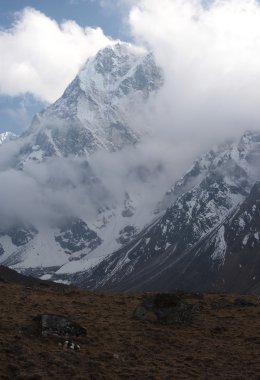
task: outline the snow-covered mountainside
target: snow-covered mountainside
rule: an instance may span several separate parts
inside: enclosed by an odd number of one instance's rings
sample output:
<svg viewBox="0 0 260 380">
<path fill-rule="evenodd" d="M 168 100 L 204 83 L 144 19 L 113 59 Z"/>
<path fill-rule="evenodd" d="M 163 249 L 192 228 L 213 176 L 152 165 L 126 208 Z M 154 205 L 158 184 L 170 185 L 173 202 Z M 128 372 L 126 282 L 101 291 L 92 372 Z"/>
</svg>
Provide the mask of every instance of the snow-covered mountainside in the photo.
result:
<svg viewBox="0 0 260 380">
<path fill-rule="evenodd" d="M 129 44 L 120 43 L 105 48 L 88 61 L 77 76 L 64 92 L 63 96 L 35 117 L 31 125 L 24 134 L 0 149 L 0 173 L 3 185 L 8 184 L 0 197 L 0 262 L 21 272 L 48 279 L 75 283 L 85 287 L 119 290 L 170 290 L 177 287 L 195 290 L 215 289 L 244 291 L 258 289 L 259 278 L 258 239 L 259 235 L 258 200 L 260 172 L 260 132 L 246 132 L 238 142 L 230 142 L 215 148 L 195 161 L 191 168 L 164 196 L 163 169 L 157 161 L 152 165 L 135 157 L 137 149 L 149 134 L 149 126 L 141 125 L 138 117 L 160 89 L 163 83 L 163 76 L 160 68 L 156 66 L 153 55 Z M 241 288 L 236 284 L 239 278 Z"/>
<path fill-rule="evenodd" d="M 4 167 L 4 173 L 8 173 L 8 180 L 13 179 L 26 188 L 20 199 L 26 198 L 28 203 L 18 202 L 16 195 L 11 203 L 13 216 L 8 208 L 7 214 L 11 220 L 0 220 L 0 262 L 24 272 L 49 277 L 58 271 L 76 272 L 87 268 L 132 239 L 153 216 L 153 207 L 147 207 L 147 190 L 151 193 L 158 180 L 158 172 L 151 173 L 152 181 L 139 175 L 137 190 L 130 186 L 135 180 L 135 171 L 141 171 L 145 164 L 141 162 L 136 169 L 131 166 L 131 173 L 125 175 L 126 179 L 115 192 L 107 186 L 102 173 L 112 170 L 113 161 L 112 157 L 123 149 L 133 147 L 146 136 L 147 130 L 136 126 L 135 117 L 143 110 L 149 99 L 156 95 L 163 83 L 162 70 L 156 65 L 152 54 L 126 43 L 119 43 L 101 50 L 96 56 L 88 60 L 77 76 L 65 91 L 61 98 L 37 115 L 25 133 L 16 140 L 12 146 L 13 155 L 10 160 L 10 168 Z M 95 165 L 97 154 L 104 154 L 101 174 L 97 173 Z"/>
<path fill-rule="evenodd" d="M 2 132 L 4 133 L 0 133 L 0 145 L 4 143 L 5 142 L 13 140 L 17 138 L 17 135 L 11 132 Z"/>
<path fill-rule="evenodd" d="M 168 194 L 172 201 L 166 212 L 123 248 L 109 256 L 102 262 L 85 272 L 71 278 L 82 286 L 116 290 L 163 290 L 169 291 L 175 288 L 181 288 L 203 290 L 215 289 L 244 291 L 256 289 L 260 282 L 259 263 L 259 236 L 260 232 L 259 213 L 259 183 L 254 186 L 259 178 L 260 156 L 260 133 L 246 132 L 238 143 L 227 144 L 211 151 L 195 162 L 191 169 L 176 183 Z"/>
<path fill-rule="evenodd" d="M 79 156 L 99 150 L 114 151 L 121 149 L 127 145 L 132 145 L 140 140 L 141 130 L 136 130 L 132 118 L 142 110 L 147 99 L 162 86 L 163 80 L 161 69 L 156 65 L 152 54 L 126 43 L 118 43 L 113 46 L 109 46 L 101 50 L 95 57 L 90 58 L 77 76 L 65 91 L 62 97 L 43 111 L 35 116 L 31 126 L 23 135 L 25 143 L 20 153 L 19 162 L 23 162 L 27 160 L 42 160 L 48 157 L 74 155 Z"/>
</svg>

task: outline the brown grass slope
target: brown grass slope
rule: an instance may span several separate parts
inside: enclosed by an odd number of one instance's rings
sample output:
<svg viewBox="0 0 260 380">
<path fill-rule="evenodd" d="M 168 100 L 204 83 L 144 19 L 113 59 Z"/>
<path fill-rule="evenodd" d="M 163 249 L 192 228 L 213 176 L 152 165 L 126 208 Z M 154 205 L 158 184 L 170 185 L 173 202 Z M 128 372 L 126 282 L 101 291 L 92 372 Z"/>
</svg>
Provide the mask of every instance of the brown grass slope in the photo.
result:
<svg viewBox="0 0 260 380">
<path fill-rule="evenodd" d="M 256 296 L 242 296 L 243 299 L 253 302 L 256 306 L 235 306 L 231 304 L 237 296 L 224 294 L 206 294 L 195 314 L 192 323 L 187 325 L 164 325 L 151 321 L 141 321 L 132 318 L 133 311 L 143 298 L 144 294 L 129 294 L 95 293 L 69 287 L 59 287 L 50 285 L 42 286 L 38 284 L 17 284 L 0 280 L 0 379 L 18 380 L 23 379 L 44 379 L 103 380 L 132 379 L 141 380 L 174 379 L 260 379 L 260 306 Z M 65 339 L 54 337 L 42 337 L 36 317 L 44 313 L 52 313 L 67 316 L 87 329 L 87 336 L 71 339 L 82 347 L 78 352 L 59 347 L 59 342 L 63 343 Z"/>
</svg>

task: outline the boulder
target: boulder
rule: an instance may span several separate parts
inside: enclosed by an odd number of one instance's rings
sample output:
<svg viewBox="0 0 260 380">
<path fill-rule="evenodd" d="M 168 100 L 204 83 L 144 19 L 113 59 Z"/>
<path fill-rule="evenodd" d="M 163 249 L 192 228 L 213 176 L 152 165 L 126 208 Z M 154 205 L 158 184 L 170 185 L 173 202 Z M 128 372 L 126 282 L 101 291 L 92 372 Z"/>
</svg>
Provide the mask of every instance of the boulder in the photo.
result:
<svg viewBox="0 0 260 380">
<path fill-rule="evenodd" d="M 53 335 L 56 336 L 85 336 L 86 334 L 86 330 L 78 324 L 74 322 L 63 316 L 49 314 L 45 314 L 40 316 L 41 325 L 42 333 L 43 336 Z"/>
<path fill-rule="evenodd" d="M 257 305 L 253 303 L 244 299 L 240 298 L 236 298 L 234 301 L 234 305 L 238 307 L 248 307 L 255 306 Z"/>
<path fill-rule="evenodd" d="M 178 323 L 191 323 L 194 309 L 194 305 L 188 303 L 175 294 L 162 293 L 145 297 L 140 305 L 138 305 L 134 312 L 133 317 L 138 319 L 151 321 L 155 319 L 161 323 L 167 324 Z"/>
</svg>

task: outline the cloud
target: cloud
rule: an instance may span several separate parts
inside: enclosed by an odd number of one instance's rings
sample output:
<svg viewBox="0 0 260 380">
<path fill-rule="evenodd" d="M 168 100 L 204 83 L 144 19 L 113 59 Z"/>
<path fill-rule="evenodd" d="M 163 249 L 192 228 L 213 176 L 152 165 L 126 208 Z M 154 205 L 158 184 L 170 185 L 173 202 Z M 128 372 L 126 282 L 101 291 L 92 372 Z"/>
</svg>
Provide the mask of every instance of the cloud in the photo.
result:
<svg viewBox="0 0 260 380">
<path fill-rule="evenodd" d="M 7 215 L 11 213 L 31 216 L 31 208 L 36 213 L 35 220 L 40 214 L 57 215 L 75 212 L 87 217 L 91 220 L 95 219 L 95 210 L 106 202 L 110 204 L 115 201 L 110 199 L 112 193 L 117 202 L 121 202 L 125 191 L 135 195 L 142 192 L 145 196 L 145 205 L 140 205 L 140 209 L 151 209 L 177 177 L 181 175 L 195 156 L 227 138 L 238 136 L 246 129 L 259 128 L 260 124 L 259 100 L 260 96 L 260 7 L 258 2 L 250 0 L 217 0 L 205 6 L 198 0 L 141 0 L 132 5 L 129 17 L 129 23 L 133 35 L 137 44 L 147 46 L 154 52 L 157 62 L 164 69 L 165 84 L 157 96 L 148 103 L 138 121 L 139 126 L 148 126 L 149 134 L 143 142 L 131 148 L 127 148 L 113 154 L 99 152 L 89 159 L 91 169 L 85 170 L 84 163 L 81 159 L 54 159 L 40 165 L 33 163 L 22 173 L 18 174 L 18 185 L 15 184 L 16 171 L 7 172 L 8 165 L 15 166 L 13 160 L 19 153 L 19 142 L 11 143 L 1 148 L 0 157 L 1 183 L 0 196 L 6 209 L 0 209 L 1 213 Z M 61 26 L 35 10 L 27 9 L 9 32 L 5 31 L 4 36 L 16 41 L 17 52 L 9 51 L 20 56 L 16 38 L 20 33 L 22 20 L 27 19 L 26 13 L 40 18 L 50 26 L 38 30 L 55 30 L 52 34 L 57 36 L 51 47 L 39 43 L 39 61 L 35 61 L 37 46 L 33 46 L 27 41 L 31 55 L 27 51 L 26 56 L 31 57 L 32 67 L 36 68 L 46 86 L 46 93 L 52 98 L 52 84 L 66 86 L 64 73 L 60 72 L 63 64 L 71 65 L 71 60 L 76 59 L 73 76 L 88 54 L 93 54 L 97 48 L 97 40 L 105 44 L 110 41 L 98 30 L 89 29 L 85 31 L 72 22 L 67 22 Z M 27 83 L 21 75 L 21 82 L 16 78 L 16 85 L 27 85 L 27 89 L 18 91 L 30 91 L 40 96 L 34 81 Z M 87 180 L 95 175 L 103 180 L 94 187 Z M 17 193 L 20 188 L 25 194 L 20 207 Z M 74 49 L 80 52 L 83 45 L 82 59 L 73 57 Z M 49 49 L 53 49 L 58 61 L 57 67 Z M 55 51 L 55 47 L 63 52 L 65 56 Z M 33 90 L 28 89 L 29 84 L 35 85 Z M 39 206 L 30 207 L 31 201 Z M 49 36 L 42 41 L 52 40 Z M 136 122 L 136 114 L 131 119 Z M 144 198 L 140 196 L 140 203 Z M 73 42 L 80 41 L 78 45 Z"/>
<path fill-rule="evenodd" d="M 25 8 L 23 11 L 16 14 L 16 19 L 12 27 L 9 29 L 0 30 L 0 49 L 1 53 L 0 74 L 0 94 L 14 96 L 29 93 L 44 101 L 51 102 L 55 101 L 62 93 L 75 76 L 88 57 L 95 55 L 97 51 L 112 42 L 109 38 L 105 36 L 100 28 L 82 28 L 75 22 L 69 20 L 59 24 L 42 13 L 32 8 Z"/>
<path fill-rule="evenodd" d="M 123 150 L 112 154 L 104 151 L 100 151 L 90 157 L 88 161 L 83 157 L 54 157 L 40 163 L 33 161 L 28 161 L 22 170 L 16 170 L 17 159 L 21 150 L 25 148 L 27 141 L 16 140 L 2 145 L 0 151 L 0 213 L 1 217 L 0 227 L 20 221 L 34 225 L 38 229 L 44 225 L 55 226 L 62 220 L 72 216 L 79 216 L 90 225 L 95 225 L 100 216 L 100 210 L 108 210 L 110 215 L 118 213 L 119 219 L 126 193 L 128 193 L 133 201 L 142 222 L 149 222 L 150 215 L 169 187 L 171 183 L 167 177 L 164 163 L 159 150 L 152 150 L 149 144 L 133 147 L 127 147 Z"/>
<path fill-rule="evenodd" d="M 111 8 L 109 9 L 119 8 L 120 10 L 129 11 L 132 6 L 138 4 L 138 1 L 140 0 L 99 0 L 101 6 L 105 8 Z"/>
<path fill-rule="evenodd" d="M 2 145 L 0 151 L 0 180 L 1 184 L 0 191 L 0 212 L 1 216 L 0 225 L 0 229 L 5 224 L 11 224 L 15 221 L 20 221 L 31 224 L 38 227 L 44 224 L 52 225 L 67 217 L 76 216 L 86 219 L 90 222 L 97 217 L 98 209 L 114 202 L 114 198 L 97 177 L 88 163 L 85 158 L 72 157 L 64 158 L 51 158 L 40 164 L 33 161 L 27 163 L 24 170 L 17 170 L 15 167 L 17 157 L 20 151 L 25 146 L 18 140 Z"/>
<path fill-rule="evenodd" d="M 253 0 L 217 0 L 206 3 L 198 0 L 141 0 L 130 9 L 129 20 L 131 30 L 136 42 L 149 47 L 154 53 L 158 64 L 162 66 L 165 74 L 165 85 L 153 106 L 151 125 L 157 126 L 157 137 L 165 142 L 172 141 L 172 149 L 182 144 L 187 146 L 188 142 L 193 150 L 202 151 L 213 144 L 238 134 L 247 129 L 259 128 L 260 122 L 259 102 L 260 96 L 260 6 L 258 2 Z"/>
</svg>

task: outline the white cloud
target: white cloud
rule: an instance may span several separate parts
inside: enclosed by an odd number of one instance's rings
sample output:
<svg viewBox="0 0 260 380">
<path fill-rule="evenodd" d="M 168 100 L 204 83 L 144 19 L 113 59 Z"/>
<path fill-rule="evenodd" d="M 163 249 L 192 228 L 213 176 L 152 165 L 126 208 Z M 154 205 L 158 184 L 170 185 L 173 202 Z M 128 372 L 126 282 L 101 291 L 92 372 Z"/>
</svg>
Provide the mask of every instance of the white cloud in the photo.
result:
<svg viewBox="0 0 260 380">
<path fill-rule="evenodd" d="M 149 46 L 154 52 L 158 63 L 163 67 L 165 74 L 165 87 L 154 105 L 153 120 L 160 127 L 159 134 L 163 140 L 168 135 L 167 141 L 172 141 L 173 145 L 187 144 L 190 139 L 193 148 L 204 150 L 206 144 L 208 148 L 212 143 L 221 141 L 225 137 L 237 135 L 246 129 L 260 127 L 260 113 L 259 109 L 260 87 L 260 6 L 258 2 L 253 0 L 217 0 L 210 2 L 204 7 L 200 0 L 142 0 L 132 7 L 129 18 L 131 29 L 136 41 Z"/>
<path fill-rule="evenodd" d="M 144 186 L 132 175 L 138 173 L 134 168 L 142 167 L 157 177 L 158 188 L 153 189 L 147 181 L 147 203 L 166 189 L 183 171 L 197 154 L 228 137 L 233 137 L 248 129 L 260 126 L 260 113 L 259 109 L 260 89 L 260 7 L 257 1 L 249 0 L 216 0 L 205 9 L 199 0 L 139 0 L 132 8 L 129 19 L 132 32 L 138 44 L 148 45 L 154 52 L 158 63 L 163 67 L 165 75 L 165 84 L 153 103 L 148 105 L 148 111 L 140 116 L 139 124 L 151 127 L 150 136 L 143 144 L 112 154 L 100 153 L 91 158 L 94 171 L 102 180 L 111 193 L 120 198 L 126 189 L 134 192 Z M 74 76 L 87 55 L 108 42 L 101 30 L 88 29 L 86 32 L 74 23 L 67 22 L 61 26 L 35 10 L 27 9 L 20 17 L 11 31 L 0 33 L 0 47 L 6 66 L 5 71 L 0 69 L 0 83 L 6 85 L 4 79 L 11 81 L 12 75 L 4 77 L 4 73 L 12 73 L 14 61 L 22 65 L 24 59 L 27 65 L 31 65 L 30 80 L 25 80 L 21 75 L 12 81 L 13 89 L 19 92 L 29 91 L 45 99 L 56 98 L 58 94 Z M 59 209 L 64 210 L 68 204 L 77 211 L 87 212 L 93 203 L 93 199 L 86 201 L 88 195 L 95 193 L 87 188 L 84 181 L 80 182 L 81 172 L 76 170 L 73 161 L 53 161 L 40 166 L 32 163 L 31 172 L 26 173 L 25 193 L 30 195 L 27 200 L 22 200 L 21 215 L 30 211 L 31 207 L 27 207 L 35 193 L 35 203 L 43 204 L 41 212 L 50 212 L 55 209 L 54 204 L 61 205 Z M 19 208 L 15 201 L 17 192 L 13 191 L 13 197 L 8 204 L 9 187 L 16 189 L 23 187 L 13 185 L 13 178 L 10 174 L 10 178 L 3 177 L 1 182 L 5 186 L 0 190 L 7 216 L 11 208 L 16 212 Z M 9 161 L 16 157 L 17 142 L 1 147 L 0 171 L 8 167 Z M 33 26 L 28 20 L 30 15 L 34 21 L 38 18 L 48 26 Z M 49 188 L 58 172 L 59 185 L 58 189 Z M 32 27 L 23 32 L 22 20 L 27 20 L 26 25 Z M 30 38 L 34 31 L 35 40 L 42 42 L 31 44 Z M 40 83 L 32 80 L 32 74 L 35 70 Z M 69 177 L 72 183 L 65 187 L 63 183 Z M 1 47 L 5 39 L 5 50 Z M 122 2 L 126 5 L 127 0 L 117 0 Z M 37 189 L 44 189 L 44 195 Z M 105 0 L 108 6 L 111 0 Z M 35 31 L 39 29 L 39 37 Z M 160 171 L 160 163 L 164 170 Z M 77 58 L 75 52 L 80 52 Z M 31 194 L 27 188 L 32 188 Z"/>
<path fill-rule="evenodd" d="M 98 50 L 111 43 L 111 40 L 105 36 L 100 28 L 83 28 L 73 21 L 65 21 L 61 24 L 59 24 L 42 13 L 32 8 L 26 8 L 16 15 L 16 21 L 10 29 L 0 30 L 0 49 L 1 53 L 0 72 L 0 94 L 10 95 L 11 96 L 24 94 L 29 92 L 39 99 L 49 102 L 53 102 L 61 95 L 65 88 L 75 76 L 88 57 L 94 55 Z"/>
</svg>

